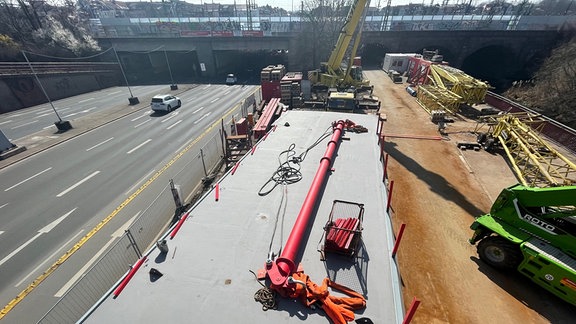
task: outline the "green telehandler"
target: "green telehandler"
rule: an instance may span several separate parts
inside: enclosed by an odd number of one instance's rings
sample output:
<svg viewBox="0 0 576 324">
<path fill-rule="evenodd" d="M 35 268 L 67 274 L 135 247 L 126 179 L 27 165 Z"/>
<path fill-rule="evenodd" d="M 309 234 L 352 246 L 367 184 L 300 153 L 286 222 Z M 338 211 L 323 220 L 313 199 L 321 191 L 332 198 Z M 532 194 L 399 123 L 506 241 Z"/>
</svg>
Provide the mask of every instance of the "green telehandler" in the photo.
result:
<svg viewBox="0 0 576 324">
<path fill-rule="evenodd" d="M 477 245 L 477 250 L 481 260 L 498 269 L 517 271 L 531 279 L 535 283 L 572 305 L 576 305 L 576 186 L 564 186 L 540 188 L 523 186 L 519 184 L 504 189 L 493 204 L 489 213 L 476 218 L 470 228 L 475 231 L 469 243 Z"/>
</svg>

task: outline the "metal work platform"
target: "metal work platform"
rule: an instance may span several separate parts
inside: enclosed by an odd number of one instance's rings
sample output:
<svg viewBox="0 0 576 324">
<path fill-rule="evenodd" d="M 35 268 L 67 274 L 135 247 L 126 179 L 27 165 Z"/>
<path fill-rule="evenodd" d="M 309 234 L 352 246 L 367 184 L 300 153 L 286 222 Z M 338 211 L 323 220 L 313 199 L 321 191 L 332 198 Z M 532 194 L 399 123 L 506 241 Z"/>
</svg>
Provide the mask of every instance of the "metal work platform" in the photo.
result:
<svg viewBox="0 0 576 324">
<path fill-rule="evenodd" d="M 394 241 L 390 218 L 386 211 L 387 190 L 383 178 L 383 168 L 376 131 L 378 120 L 376 115 L 291 110 L 283 114 L 268 133 L 218 182 L 217 186 L 190 209 L 186 218 L 176 232 L 172 229 L 166 235 L 167 253 L 156 247 L 146 253 L 146 258 L 122 291 L 115 297 L 113 287 L 84 319 L 85 323 L 165 322 L 172 323 L 331 323 L 321 307 L 309 308 L 297 301 L 286 297 L 276 296 L 276 307 L 265 311 L 260 303 L 255 301 L 255 294 L 269 281 L 256 279 L 256 274 L 266 266 L 266 260 L 280 255 L 298 215 L 330 139 L 333 122 L 348 119 L 367 128 L 365 133 L 345 132 L 341 140 L 302 240 L 297 259 L 299 266 L 312 281 L 320 285 L 325 277 L 354 291 L 366 298 L 366 308 L 356 311 L 355 318 L 368 318 L 375 323 L 401 323 L 404 316 L 399 274 L 395 260 L 391 257 Z M 320 247 L 335 200 L 361 202 L 363 210 L 361 240 L 356 241 L 354 256 L 329 253 L 322 261 Z M 287 150 L 302 158 L 298 163 L 290 157 L 296 171 L 287 182 L 270 181 L 279 168 L 282 154 Z M 354 214 L 346 217 L 358 218 L 357 209 Z M 329 291 L 334 295 L 341 296 L 338 291 Z"/>
</svg>

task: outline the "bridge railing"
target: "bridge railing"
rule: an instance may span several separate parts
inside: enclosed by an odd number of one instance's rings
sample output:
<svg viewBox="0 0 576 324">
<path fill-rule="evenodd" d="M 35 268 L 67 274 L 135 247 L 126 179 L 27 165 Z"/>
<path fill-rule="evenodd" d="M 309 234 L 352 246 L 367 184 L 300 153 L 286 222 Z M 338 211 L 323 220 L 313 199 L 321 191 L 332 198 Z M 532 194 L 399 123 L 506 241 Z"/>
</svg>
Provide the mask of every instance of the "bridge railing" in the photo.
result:
<svg viewBox="0 0 576 324">
<path fill-rule="evenodd" d="M 261 17 L 254 17 L 249 23 L 245 17 L 199 17 L 177 18 L 103 18 L 90 20 L 91 32 L 94 37 L 99 38 L 138 37 L 257 37 L 283 36 L 288 37 L 293 33 L 304 30 L 307 22 L 296 16 L 278 17 Z M 405 15 L 401 16 L 367 16 L 364 25 L 364 31 L 368 32 L 397 31 L 433 31 L 472 30 L 556 30 L 565 24 L 576 23 L 576 16 L 552 16 L 482 15 Z"/>
</svg>

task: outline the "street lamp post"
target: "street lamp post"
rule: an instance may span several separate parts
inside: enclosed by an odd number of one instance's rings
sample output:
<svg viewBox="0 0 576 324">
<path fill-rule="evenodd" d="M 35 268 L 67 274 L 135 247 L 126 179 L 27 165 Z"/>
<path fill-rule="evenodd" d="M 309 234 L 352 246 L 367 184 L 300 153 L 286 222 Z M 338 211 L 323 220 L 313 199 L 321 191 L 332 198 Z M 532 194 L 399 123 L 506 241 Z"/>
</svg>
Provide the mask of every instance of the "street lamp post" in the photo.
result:
<svg viewBox="0 0 576 324">
<path fill-rule="evenodd" d="M 170 66 L 169 61 L 168 59 L 166 50 L 164 49 L 165 58 L 167 63 L 168 69 L 170 75 L 171 81 L 171 87 L 170 85 L 171 90 L 177 90 L 178 88 L 178 87 L 174 82 Z"/>
<path fill-rule="evenodd" d="M 34 69 L 32 65 L 28 59 L 24 51 L 21 51 L 29 66 L 38 84 L 59 120 L 54 123 L 57 128 L 59 132 L 64 132 L 72 128 L 71 122 L 62 120 L 60 116 L 54 106 L 50 98 L 44 88 Z"/>
<path fill-rule="evenodd" d="M 138 97 L 134 97 L 131 90 L 126 76 L 122 65 L 119 59 L 119 57 L 114 47 L 113 46 L 113 50 L 117 59 L 119 65 L 123 76 L 125 80 L 127 86 L 130 93 L 130 98 L 128 98 L 129 100 L 130 105 L 135 105 L 139 103 L 139 101 Z"/>
</svg>

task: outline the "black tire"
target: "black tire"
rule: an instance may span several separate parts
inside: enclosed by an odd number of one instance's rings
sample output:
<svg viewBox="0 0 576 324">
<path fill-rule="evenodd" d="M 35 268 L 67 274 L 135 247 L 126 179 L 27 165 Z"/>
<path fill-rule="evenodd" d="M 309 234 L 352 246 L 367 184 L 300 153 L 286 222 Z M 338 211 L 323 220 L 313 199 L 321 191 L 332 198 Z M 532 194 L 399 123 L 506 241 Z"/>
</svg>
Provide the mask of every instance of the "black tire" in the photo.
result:
<svg viewBox="0 0 576 324">
<path fill-rule="evenodd" d="M 477 246 L 477 251 L 481 260 L 497 269 L 504 270 L 515 270 L 521 262 L 523 257 L 519 249 L 519 246 L 500 236 L 490 236 L 481 240 Z"/>
<path fill-rule="evenodd" d="M 169 114 L 172 110 L 172 108 L 169 104 L 167 107 L 167 111 Z"/>
<path fill-rule="evenodd" d="M 181 107 L 181 102 L 179 99 L 177 107 L 179 107 L 177 108 Z"/>
</svg>

